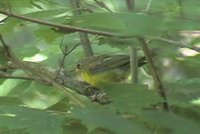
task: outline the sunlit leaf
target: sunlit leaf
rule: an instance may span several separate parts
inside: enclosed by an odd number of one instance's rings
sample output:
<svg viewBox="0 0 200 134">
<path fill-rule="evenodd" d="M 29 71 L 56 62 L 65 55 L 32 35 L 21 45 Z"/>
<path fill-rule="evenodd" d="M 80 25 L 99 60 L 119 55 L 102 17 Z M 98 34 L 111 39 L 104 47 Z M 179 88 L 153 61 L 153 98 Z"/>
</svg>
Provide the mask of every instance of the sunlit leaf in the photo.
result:
<svg viewBox="0 0 200 134">
<path fill-rule="evenodd" d="M 31 107 L 35 108 L 39 108 L 43 109 L 53 105 L 63 99 L 63 94 L 59 92 L 56 88 L 52 86 L 48 86 L 40 84 L 41 83 L 32 82 L 32 83 L 26 90 L 26 92 L 22 92 L 24 93 L 20 95 L 20 100 L 22 100 L 25 104 L 30 106 Z"/>
</svg>

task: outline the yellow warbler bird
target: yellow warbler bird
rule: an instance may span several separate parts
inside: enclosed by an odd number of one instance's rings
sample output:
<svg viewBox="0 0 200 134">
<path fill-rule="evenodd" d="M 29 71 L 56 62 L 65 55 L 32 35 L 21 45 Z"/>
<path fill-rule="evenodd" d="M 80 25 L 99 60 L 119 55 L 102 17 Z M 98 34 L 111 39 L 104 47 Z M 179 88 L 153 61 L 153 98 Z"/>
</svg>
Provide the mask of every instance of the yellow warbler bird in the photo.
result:
<svg viewBox="0 0 200 134">
<path fill-rule="evenodd" d="M 128 78 L 130 71 L 130 59 L 128 55 L 98 55 L 100 56 L 86 57 L 86 58 L 79 61 L 76 67 L 76 71 L 80 73 L 83 80 L 89 84 L 95 87 L 98 87 L 99 84 L 106 82 L 120 82 L 124 81 Z M 139 67 L 147 63 L 145 57 L 142 57 L 138 58 L 138 65 Z"/>
</svg>

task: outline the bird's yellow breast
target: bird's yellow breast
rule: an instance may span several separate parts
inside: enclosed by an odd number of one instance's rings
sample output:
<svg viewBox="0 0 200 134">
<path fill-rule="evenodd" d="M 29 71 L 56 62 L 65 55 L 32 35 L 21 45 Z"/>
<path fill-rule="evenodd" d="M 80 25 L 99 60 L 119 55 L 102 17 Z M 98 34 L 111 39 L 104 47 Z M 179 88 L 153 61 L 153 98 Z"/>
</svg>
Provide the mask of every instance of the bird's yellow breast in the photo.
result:
<svg viewBox="0 0 200 134">
<path fill-rule="evenodd" d="M 95 87 L 97 87 L 102 83 L 112 83 L 125 81 L 127 78 L 129 73 L 127 72 L 129 71 L 113 70 L 111 71 L 107 71 L 99 73 L 92 74 L 86 71 L 81 72 L 81 76 L 85 82 L 86 81 L 89 84 Z"/>
</svg>

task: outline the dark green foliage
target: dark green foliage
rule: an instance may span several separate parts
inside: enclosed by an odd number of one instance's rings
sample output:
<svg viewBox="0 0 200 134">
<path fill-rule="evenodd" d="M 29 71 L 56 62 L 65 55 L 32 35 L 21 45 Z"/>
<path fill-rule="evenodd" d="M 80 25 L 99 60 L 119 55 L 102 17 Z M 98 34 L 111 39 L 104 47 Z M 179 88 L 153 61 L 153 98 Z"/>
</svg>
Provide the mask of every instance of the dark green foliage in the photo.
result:
<svg viewBox="0 0 200 134">
<path fill-rule="evenodd" d="M 77 61 L 83 58 L 84 54 L 80 41 L 79 34 L 76 29 L 87 30 L 88 35 L 95 55 L 104 54 L 114 55 L 117 54 L 128 54 L 128 46 L 133 46 L 139 48 L 139 56 L 144 55 L 140 47 L 141 43 L 137 40 L 137 36 L 144 37 L 151 51 L 154 48 L 159 48 L 157 55 L 153 59 L 158 73 L 164 86 L 169 106 L 169 112 L 163 111 L 161 107 L 163 99 L 155 88 L 151 73 L 148 65 L 139 70 L 139 84 L 134 85 L 126 83 L 103 83 L 100 88 L 104 90 L 108 97 L 110 102 L 109 104 L 100 104 L 96 102 L 92 102 L 88 97 L 76 93 L 68 86 L 62 91 L 58 85 L 42 81 L 37 72 L 31 73 L 22 67 L 16 66 L 12 67 L 11 62 L 1 42 L 0 43 L 0 134 L 190 134 L 199 134 L 200 130 L 200 73 L 199 69 L 200 63 L 199 50 L 200 10 L 200 1 L 196 0 L 135 0 L 135 8 L 134 12 L 129 12 L 125 0 L 98 0 L 106 5 L 99 4 L 94 0 L 80 0 L 80 9 L 81 15 L 73 16 L 72 12 L 77 10 L 72 8 L 69 0 L 0 0 L 0 13 L 1 10 L 36 19 L 38 24 L 20 19 L 16 19 L 11 16 L 5 19 L 4 15 L 0 14 L 0 33 L 6 43 L 13 52 L 17 58 L 33 66 L 41 73 L 47 72 L 55 77 L 60 68 L 60 75 L 71 76 L 69 81 L 75 79 L 81 79 L 75 72 L 75 68 Z M 58 25 L 75 26 L 75 29 L 69 29 L 61 27 L 55 27 L 44 24 L 39 24 L 42 21 Z M 82 106 L 78 105 L 70 97 L 66 97 L 66 93 L 80 97 L 83 104 Z M 65 53 L 66 56 L 61 69 L 60 67 Z M 197 50 L 192 55 L 188 50 Z M 183 52 L 183 48 L 187 48 L 187 53 Z M 66 50 L 71 53 L 66 54 Z"/>
</svg>

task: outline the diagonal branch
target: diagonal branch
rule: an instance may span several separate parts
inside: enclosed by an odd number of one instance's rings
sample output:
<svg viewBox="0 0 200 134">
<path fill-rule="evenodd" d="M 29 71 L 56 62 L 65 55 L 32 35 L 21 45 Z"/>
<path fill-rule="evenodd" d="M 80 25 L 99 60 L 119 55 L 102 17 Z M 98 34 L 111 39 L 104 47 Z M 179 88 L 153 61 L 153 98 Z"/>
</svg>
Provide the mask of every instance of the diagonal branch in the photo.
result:
<svg viewBox="0 0 200 134">
<path fill-rule="evenodd" d="M 5 74 L 0 72 L 0 79 L 15 79 L 28 80 L 34 80 L 34 78 L 26 76 L 16 76 Z"/>
<path fill-rule="evenodd" d="M 163 98 L 164 102 L 163 101 L 162 106 L 163 110 L 168 111 L 169 111 L 169 107 L 167 101 L 167 97 L 163 86 L 159 76 L 156 69 L 152 59 L 151 54 L 149 51 L 148 47 L 145 40 L 143 38 L 139 37 L 138 36 L 138 41 L 139 41 L 141 45 L 146 58 L 150 66 L 150 68 L 155 84 L 156 88 L 158 91 L 161 97 Z"/>
<path fill-rule="evenodd" d="M 112 10 L 110 10 L 110 8 L 103 2 L 98 0 L 94 0 L 95 2 L 96 3 L 101 7 L 108 11 L 108 12 L 112 12 Z"/>
<path fill-rule="evenodd" d="M 22 15 L 15 14 L 10 12 L 5 11 L 0 9 L 0 13 L 14 18 L 23 20 L 28 21 L 39 24 L 48 26 L 53 27 L 60 29 L 64 30 L 63 31 L 67 30 L 79 32 L 83 32 L 93 34 L 105 36 L 110 37 L 118 37 L 127 38 L 134 37 L 136 36 L 131 36 L 119 35 L 115 33 L 110 32 L 106 32 L 94 30 L 89 29 L 85 28 L 78 27 L 74 26 L 67 25 L 55 23 L 50 22 L 46 21 L 33 18 Z"/>
</svg>

